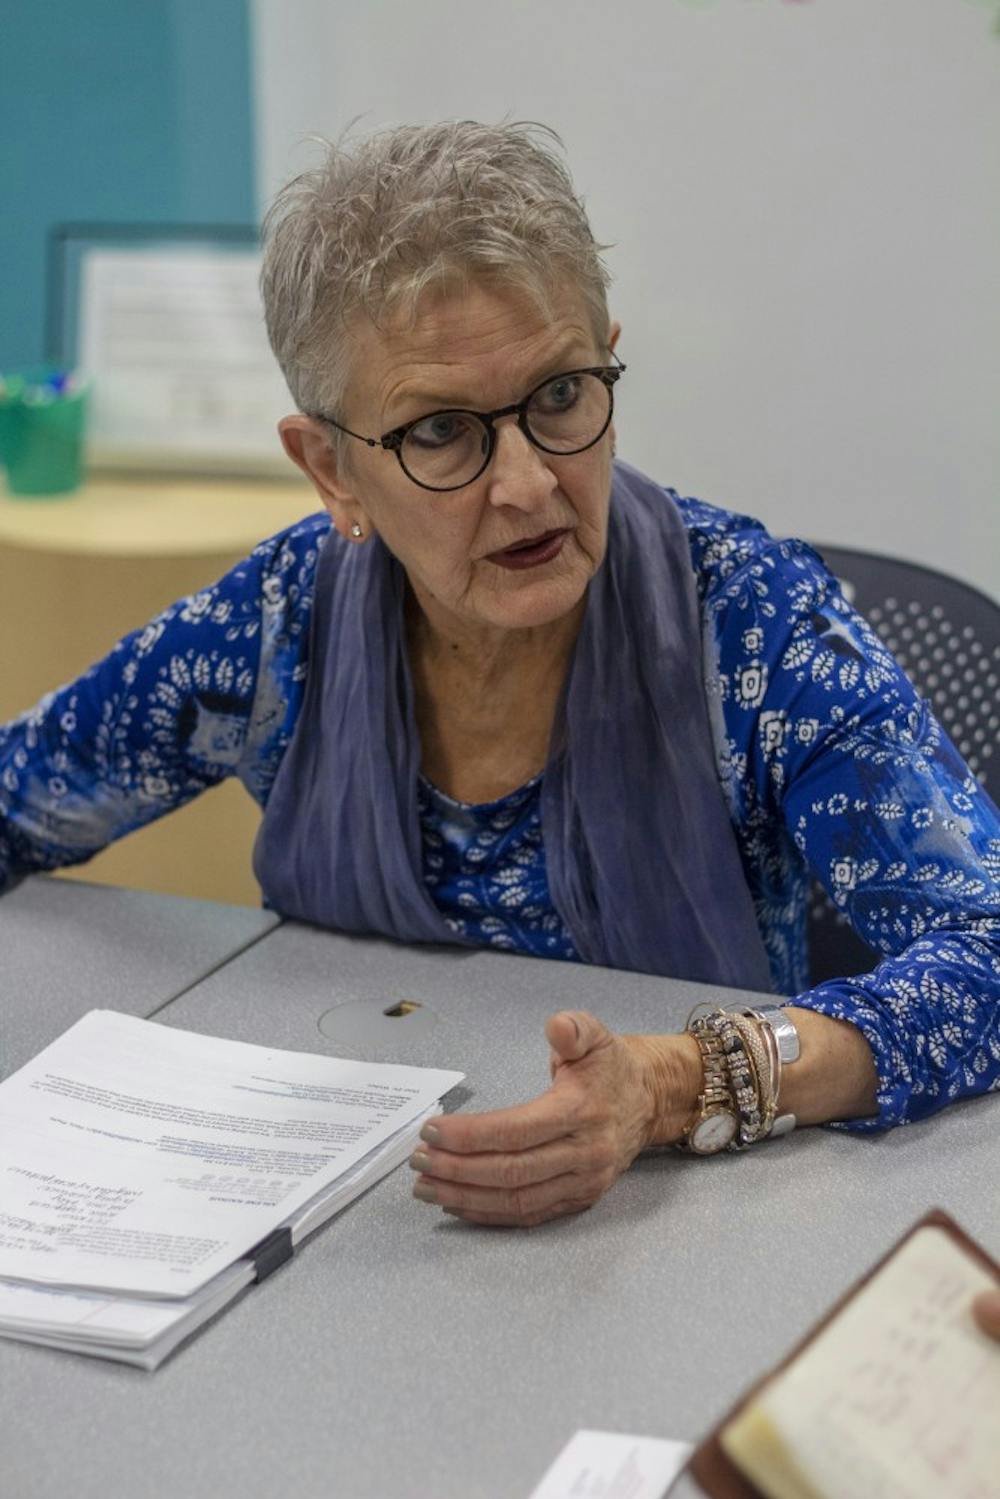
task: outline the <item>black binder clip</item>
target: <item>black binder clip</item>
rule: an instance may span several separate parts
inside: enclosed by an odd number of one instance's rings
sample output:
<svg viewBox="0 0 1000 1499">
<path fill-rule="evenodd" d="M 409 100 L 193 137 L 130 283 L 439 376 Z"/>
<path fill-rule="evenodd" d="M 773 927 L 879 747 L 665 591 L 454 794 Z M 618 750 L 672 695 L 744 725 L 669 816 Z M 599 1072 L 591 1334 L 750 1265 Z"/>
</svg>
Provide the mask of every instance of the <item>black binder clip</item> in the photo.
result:
<svg viewBox="0 0 1000 1499">
<path fill-rule="evenodd" d="M 291 1227 L 278 1227 L 250 1251 L 247 1257 L 253 1262 L 256 1282 L 261 1282 L 293 1256 L 293 1249 Z"/>
</svg>

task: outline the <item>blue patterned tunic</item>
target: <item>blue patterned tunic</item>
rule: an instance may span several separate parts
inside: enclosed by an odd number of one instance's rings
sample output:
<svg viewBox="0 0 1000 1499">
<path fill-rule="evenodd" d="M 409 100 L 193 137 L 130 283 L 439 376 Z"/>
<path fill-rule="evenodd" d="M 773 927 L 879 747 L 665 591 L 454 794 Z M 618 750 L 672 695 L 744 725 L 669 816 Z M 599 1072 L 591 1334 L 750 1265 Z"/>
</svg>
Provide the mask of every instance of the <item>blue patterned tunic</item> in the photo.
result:
<svg viewBox="0 0 1000 1499">
<path fill-rule="evenodd" d="M 879 1074 L 878 1117 L 844 1126 L 863 1131 L 920 1119 L 957 1098 L 1000 1088 L 1000 815 L 880 640 L 848 604 L 816 554 L 801 541 L 775 541 L 757 522 L 670 492 L 687 526 L 702 615 L 704 673 L 719 772 L 777 990 L 801 1005 L 859 1025 L 873 1050 Z M 181 601 L 115 646 L 107 658 L 0 731 L 0 891 L 29 872 L 72 864 L 234 774 L 264 806 L 300 709 L 307 672 L 310 616 L 317 560 L 330 521 L 318 514 L 265 542 L 214 586 Z M 453 929 L 489 946 L 572 960 L 578 955 L 549 895 L 541 828 L 540 777 L 491 805 L 465 807 L 422 780 L 419 789 L 425 876 L 430 892 Z M 871 974 L 808 987 L 804 916 L 811 869 L 882 960 Z"/>
</svg>

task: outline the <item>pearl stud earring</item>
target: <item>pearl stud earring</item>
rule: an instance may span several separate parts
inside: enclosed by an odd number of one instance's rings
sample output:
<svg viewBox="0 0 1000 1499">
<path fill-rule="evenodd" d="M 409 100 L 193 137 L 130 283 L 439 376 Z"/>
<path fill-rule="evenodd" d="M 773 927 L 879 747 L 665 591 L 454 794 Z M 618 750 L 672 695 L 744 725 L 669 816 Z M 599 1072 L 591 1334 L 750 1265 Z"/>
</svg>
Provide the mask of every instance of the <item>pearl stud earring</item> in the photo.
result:
<svg viewBox="0 0 1000 1499">
<path fill-rule="evenodd" d="M 351 524 L 350 533 L 353 539 L 360 540 L 363 538 L 363 531 L 361 526 L 357 521 Z"/>
</svg>

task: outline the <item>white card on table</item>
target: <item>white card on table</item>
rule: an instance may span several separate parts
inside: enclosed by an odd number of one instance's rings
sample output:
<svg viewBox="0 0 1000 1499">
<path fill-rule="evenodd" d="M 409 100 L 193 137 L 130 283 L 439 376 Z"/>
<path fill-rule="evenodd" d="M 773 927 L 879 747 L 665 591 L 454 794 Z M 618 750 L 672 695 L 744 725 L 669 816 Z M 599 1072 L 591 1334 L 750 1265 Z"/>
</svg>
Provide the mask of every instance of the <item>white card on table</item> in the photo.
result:
<svg viewBox="0 0 1000 1499">
<path fill-rule="evenodd" d="M 678 1441 L 581 1429 L 566 1444 L 529 1499 L 661 1499 L 691 1453 L 690 1444 Z"/>
</svg>

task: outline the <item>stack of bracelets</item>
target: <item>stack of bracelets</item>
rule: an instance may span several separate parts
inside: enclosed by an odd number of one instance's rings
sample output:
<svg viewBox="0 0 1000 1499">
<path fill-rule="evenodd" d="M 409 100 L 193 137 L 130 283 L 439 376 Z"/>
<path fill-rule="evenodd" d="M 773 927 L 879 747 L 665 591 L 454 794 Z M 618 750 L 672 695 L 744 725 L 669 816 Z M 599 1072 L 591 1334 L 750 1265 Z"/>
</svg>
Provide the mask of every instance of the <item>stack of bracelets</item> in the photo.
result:
<svg viewBox="0 0 1000 1499">
<path fill-rule="evenodd" d="M 793 1113 L 777 1114 L 783 1066 L 799 1057 L 799 1041 L 795 1025 L 784 1009 L 771 1005 L 718 1008 L 702 1003 L 691 1012 L 685 1029 L 699 1042 L 704 1070 L 704 1086 L 693 1116 L 684 1131 L 678 1147 L 699 1154 L 713 1154 L 723 1149 L 741 1150 L 761 1140 L 790 1132 L 796 1123 Z"/>
</svg>

